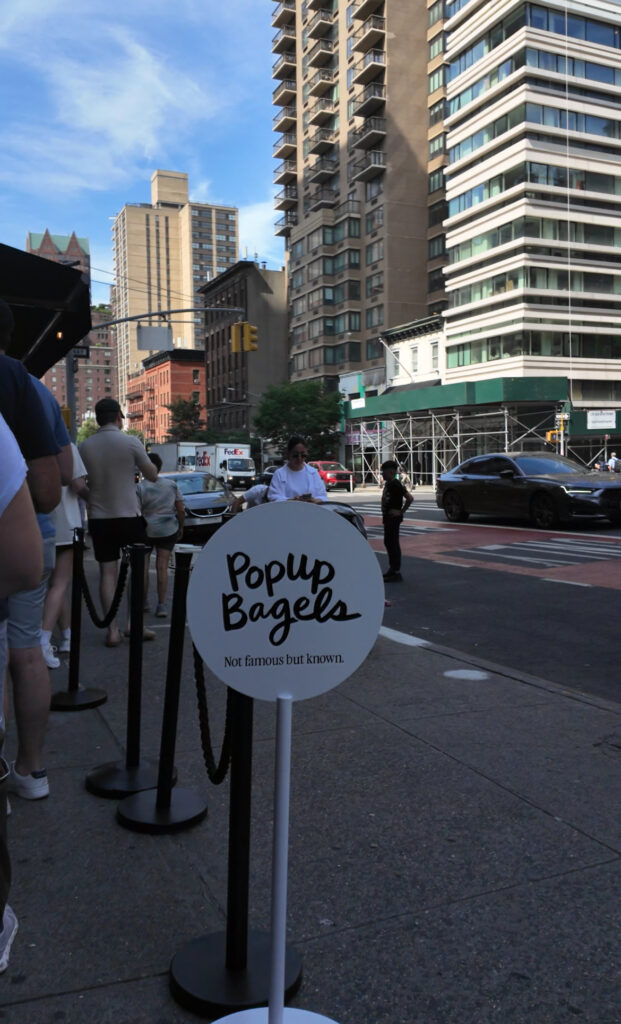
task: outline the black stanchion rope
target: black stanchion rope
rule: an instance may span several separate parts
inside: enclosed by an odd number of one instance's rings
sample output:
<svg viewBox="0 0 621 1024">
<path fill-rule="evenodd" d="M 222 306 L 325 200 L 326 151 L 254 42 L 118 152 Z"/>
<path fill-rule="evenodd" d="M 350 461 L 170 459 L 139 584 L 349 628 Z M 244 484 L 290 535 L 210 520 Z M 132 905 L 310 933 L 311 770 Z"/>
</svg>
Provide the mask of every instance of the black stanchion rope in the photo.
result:
<svg viewBox="0 0 621 1024">
<path fill-rule="evenodd" d="M 113 620 L 118 612 L 129 570 L 129 564 L 130 554 L 128 548 L 123 548 L 122 559 L 115 594 L 110 609 L 103 619 L 99 617 L 90 593 L 88 587 L 84 571 L 82 573 L 80 582 L 82 591 L 89 614 L 94 625 L 99 628 L 106 628 Z"/>
<path fill-rule="evenodd" d="M 231 724 L 230 720 L 231 690 L 227 687 L 227 697 L 225 727 L 221 752 L 218 764 L 216 763 L 211 741 L 209 717 L 206 693 L 203 660 L 193 644 L 193 653 L 199 715 L 200 736 L 204 760 L 209 780 L 215 785 L 222 783 L 226 777 L 230 763 L 231 755 Z"/>
</svg>

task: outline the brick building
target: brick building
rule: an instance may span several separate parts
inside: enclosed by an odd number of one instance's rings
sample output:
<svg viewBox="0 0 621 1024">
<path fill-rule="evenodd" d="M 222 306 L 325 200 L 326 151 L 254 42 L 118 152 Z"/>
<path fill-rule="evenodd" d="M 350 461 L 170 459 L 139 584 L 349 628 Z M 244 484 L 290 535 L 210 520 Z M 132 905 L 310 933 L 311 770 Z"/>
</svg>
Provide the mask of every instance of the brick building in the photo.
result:
<svg viewBox="0 0 621 1024">
<path fill-rule="evenodd" d="M 174 349 L 170 351 L 156 353 L 143 360 L 143 369 L 129 378 L 126 394 L 128 426 L 143 432 L 146 441 L 165 442 L 172 416 L 166 406 L 178 399 L 196 402 L 203 410 L 205 405 L 205 365 L 203 352 L 185 349 Z"/>
</svg>

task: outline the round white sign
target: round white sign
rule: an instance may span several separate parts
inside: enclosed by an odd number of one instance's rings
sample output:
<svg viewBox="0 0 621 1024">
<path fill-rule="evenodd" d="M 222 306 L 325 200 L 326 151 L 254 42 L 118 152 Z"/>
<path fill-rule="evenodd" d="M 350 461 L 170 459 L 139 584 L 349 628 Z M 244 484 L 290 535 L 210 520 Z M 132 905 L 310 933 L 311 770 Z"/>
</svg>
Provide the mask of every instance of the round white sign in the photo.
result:
<svg viewBox="0 0 621 1024">
<path fill-rule="evenodd" d="M 250 697 L 272 701 L 285 694 L 302 700 L 326 692 L 342 682 L 361 664 L 376 640 L 385 608 L 383 582 L 377 559 L 365 538 L 338 513 L 307 503 L 291 501 L 264 504 L 236 516 L 213 536 L 196 560 L 191 574 L 187 602 L 187 617 L 192 638 L 205 663 L 224 682 Z"/>
</svg>

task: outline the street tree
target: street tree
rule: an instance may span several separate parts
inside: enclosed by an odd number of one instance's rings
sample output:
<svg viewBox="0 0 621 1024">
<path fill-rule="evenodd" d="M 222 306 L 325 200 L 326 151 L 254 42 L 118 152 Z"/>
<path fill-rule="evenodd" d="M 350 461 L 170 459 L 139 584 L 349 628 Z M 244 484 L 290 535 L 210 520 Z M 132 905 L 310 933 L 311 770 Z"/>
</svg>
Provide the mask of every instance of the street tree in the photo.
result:
<svg viewBox="0 0 621 1024">
<path fill-rule="evenodd" d="M 338 447 L 339 425 L 341 417 L 340 398 L 338 391 L 328 391 L 320 381 L 304 381 L 268 386 L 264 392 L 253 419 L 253 432 L 284 450 L 290 435 L 299 434 L 305 439 L 311 459 L 329 455 L 333 455 Z"/>
<path fill-rule="evenodd" d="M 81 443 L 97 431 L 99 427 L 94 417 L 92 417 L 85 420 L 78 429 L 76 439 L 77 444 Z"/>
<path fill-rule="evenodd" d="M 205 421 L 201 419 L 201 406 L 196 402 L 179 398 L 164 407 L 171 412 L 171 422 L 168 428 L 167 441 L 198 441 L 203 440 Z"/>
</svg>

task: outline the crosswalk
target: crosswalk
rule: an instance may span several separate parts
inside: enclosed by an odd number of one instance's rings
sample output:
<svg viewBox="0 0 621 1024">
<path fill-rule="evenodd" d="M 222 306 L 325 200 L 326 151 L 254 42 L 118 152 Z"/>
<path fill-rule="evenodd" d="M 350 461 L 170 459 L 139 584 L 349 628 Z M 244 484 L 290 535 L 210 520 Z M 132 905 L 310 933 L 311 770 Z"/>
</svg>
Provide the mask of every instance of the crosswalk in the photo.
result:
<svg viewBox="0 0 621 1024">
<path fill-rule="evenodd" d="M 545 539 L 511 542 L 456 549 L 445 553 L 485 562 L 500 562 L 534 568 L 544 569 L 610 560 L 621 559 L 621 543 L 610 542 L 577 537 L 559 537 Z"/>
<path fill-rule="evenodd" d="M 346 502 L 361 515 L 366 516 L 381 517 L 381 506 L 379 500 L 376 502 Z M 416 499 L 410 507 L 406 516 L 406 521 L 408 516 L 415 515 L 417 511 L 439 511 L 434 499 L 428 499 L 420 500 Z"/>
</svg>

